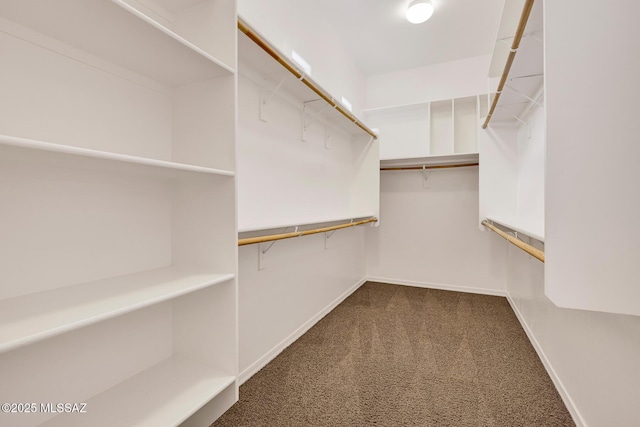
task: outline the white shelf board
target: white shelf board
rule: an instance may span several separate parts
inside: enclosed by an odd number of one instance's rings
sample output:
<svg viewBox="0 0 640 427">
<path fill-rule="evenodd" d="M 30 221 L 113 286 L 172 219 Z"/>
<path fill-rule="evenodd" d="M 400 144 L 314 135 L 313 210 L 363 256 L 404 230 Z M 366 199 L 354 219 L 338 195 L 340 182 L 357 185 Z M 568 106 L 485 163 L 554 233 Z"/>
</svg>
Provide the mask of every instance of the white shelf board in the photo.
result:
<svg viewBox="0 0 640 427">
<path fill-rule="evenodd" d="M 405 104 L 401 104 L 388 106 L 376 107 L 364 109 L 361 111 L 365 114 L 372 114 L 388 112 L 400 111 L 413 111 L 428 108 L 429 104 L 434 101 L 424 101 L 420 102 Z"/>
<path fill-rule="evenodd" d="M 225 176 L 235 176 L 234 172 L 230 171 L 167 161 L 102 151 L 34 140 L 4 135 L 0 135 L 0 148 L 6 146 L 67 155 L 117 162 L 129 163 L 135 165 L 148 166 L 167 170 L 168 172 L 172 171 Z"/>
<path fill-rule="evenodd" d="M 489 216 L 487 219 L 518 232 L 533 238 L 544 243 L 544 228 L 543 224 L 527 221 L 522 219 L 497 216 Z"/>
<path fill-rule="evenodd" d="M 226 388 L 234 383 L 235 377 L 209 368 L 203 365 L 174 357 L 164 361 L 87 400 L 86 413 L 78 413 L 60 414 L 42 425 L 48 427 L 76 427 L 87 426 L 98 427 L 129 426 L 144 427 L 177 426 L 204 406 Z"/>
<path fill-rule="evenodd" d="M 130 70 L 136 73 L 168 86 L 178 86 L 234 73 L 234 69 L 218 60 L 210 54 L 142 13 L 122 0 L 59 0 L 55 1 L 43 0 L 3 0 L 2 11 L 4 18 L 56 41 Z M 54 44 L 48 43 L 46 47 L 55 49 Z"/>
<path fill-rule="evenodd" d="M 240 72 L 247 68 L 258 73 L 270 88 L 286 92 L 301 103 L 306 103 L 307 111 L 313 116 L 322 116 L 323 120 L 339 126 L 352 135 L 363 134 L 363 130 L 337 110 L 324 101 L 320 96 L 299 80 L 239 30 L 238 35 L 238 59 Z M 350 111 L 341 103 L 339 98 L 331 96 L 333 101 L 346 111 Z M 330 93 L 315 81 L 315 85 L 326 93 Z M 312 80 L 311 76 L 303 75 L 307 79 Z M 283 57 L 288 57 L 280 52 Z"/>
<path fill-rule="evenodd" d="M 459 153 L 461 154 L 438 155 L 415 158 L 385 159 L 380 162 L 380 167 L 397 167 L 420 166 L 424 165 L 428 166 L 433 165 L 452 165 L 468 163 L 475 163 L 479 162 L 479 153 Z"/>
<path fill-rule="evenodd" d="M 238 233 L 247 233 L 277 229 L 286 228 L 310 226 L 311 225 L 319 225 L 331 223 L 349 221 L 353 219 L 354 221 L 365 218 L 376 217 L 376 214 L 364 214 L 348 217 L 321 217 L 311 220 L 306 220 L 303 222 L 285 222 L 277 223 L 251 224 L 240 227 L 239 226 Z"/>
<path fill-rule="evenodd" d="M 203 273 L 199 270 L 182 267 L 171 266 L 162 268 L 124 275 L 8 299 L 0 300 L 0 353 L 4 352 L 117 316 L 231 280 L 236 276 L 232 274 L 217 274 Z"/>
</svg>

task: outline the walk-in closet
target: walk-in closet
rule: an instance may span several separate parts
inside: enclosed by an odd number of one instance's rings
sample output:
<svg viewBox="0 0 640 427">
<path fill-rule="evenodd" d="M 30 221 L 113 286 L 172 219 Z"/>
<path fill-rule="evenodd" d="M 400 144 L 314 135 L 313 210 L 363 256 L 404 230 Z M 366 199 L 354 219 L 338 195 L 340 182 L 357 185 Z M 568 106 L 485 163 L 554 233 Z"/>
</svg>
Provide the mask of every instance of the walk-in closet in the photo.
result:
<svg viewBox="0 0 640 427">
<path fill-rule="evenodd" d="M 640 425 L 640 200 L 635 160 L 640 157 L 639 133 L 640 5 L 629 0 L 485 0 L 0 0 L 0 427 L 69 426 L 73 427 L 490 426 L 634 427 Z"/>
</svg>

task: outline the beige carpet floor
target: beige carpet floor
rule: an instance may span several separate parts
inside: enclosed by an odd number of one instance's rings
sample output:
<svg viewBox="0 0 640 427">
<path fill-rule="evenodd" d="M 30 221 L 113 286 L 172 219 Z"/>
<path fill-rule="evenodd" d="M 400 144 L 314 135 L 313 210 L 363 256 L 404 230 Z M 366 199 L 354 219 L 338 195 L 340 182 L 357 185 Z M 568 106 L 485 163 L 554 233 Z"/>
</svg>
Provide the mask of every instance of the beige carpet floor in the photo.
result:
<svg viewBox="0 0 640 427">
<path fill-rule="evenodd" d="M 522 328 L 505 298 L 368 282 L 353 294 L 240 388 L 240 401 L 212 425 L 218 427 L 263 426 L 529 426 L 574 426 L 573 421 Z"/>
</svg>

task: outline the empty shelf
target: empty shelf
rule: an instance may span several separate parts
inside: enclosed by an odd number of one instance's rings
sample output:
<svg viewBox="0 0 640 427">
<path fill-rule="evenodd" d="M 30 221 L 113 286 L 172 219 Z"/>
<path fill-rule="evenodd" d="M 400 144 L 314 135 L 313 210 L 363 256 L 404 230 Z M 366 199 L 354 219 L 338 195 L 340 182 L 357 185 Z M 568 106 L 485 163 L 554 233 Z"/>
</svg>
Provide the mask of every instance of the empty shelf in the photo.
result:
<svg viewBox="0 0 640 427">
<path fill-rule="evenodd" d="M 150 427 L 179 425 L 235 381 L 233 377 L 199 364 L 174 357 L 166 360 L 105 391 L 86 401 L 86 413 L 77 413 L 59 414 L 42 426 L 51 427 L 62 426 L 66 427 L 83 426 L 104 427 L 123 426 Z"/>
<path fill-rule="evenodd" d="M 173 171 L 177 171 L 215 175 L 230 176 L 234 176 L 235 172 L 225 170 L 210 168 L 187 164 L 116 153 L 52 143 L 3 135 L 0 135 L 0 147 L 4 146 L 43 151 L 63 155 L 77 156 L 92 159 L 104 160 L 131 164 L 143 166 L 150 166 L 155 168 L 164 169 L 170 173 Z"/>
<path fill-rule="evenodd" d="M 104 320 L 171 299 L 233 279 L 235 274 L 210 274 L 191 269 L 171 266 L 89 282 L 0 301 L 0 353 L 20 347 Z"/>
</svg>

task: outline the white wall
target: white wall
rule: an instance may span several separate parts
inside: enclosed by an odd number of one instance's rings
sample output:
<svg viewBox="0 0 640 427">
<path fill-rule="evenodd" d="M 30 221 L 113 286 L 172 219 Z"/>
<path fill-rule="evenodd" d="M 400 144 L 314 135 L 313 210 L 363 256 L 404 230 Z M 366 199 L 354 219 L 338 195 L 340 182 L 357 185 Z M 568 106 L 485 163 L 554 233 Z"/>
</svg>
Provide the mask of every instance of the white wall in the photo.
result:
<svg viewBox="0 0 640 427">
<path fill-rule="evenodd" d="M 238 168 L 238 226 L 240 231 L 267 229 L 283 226 L 316 223 L 378 215 L 378 143 L 370 141 L 370 137 L 354 137 L 335 125 L 326 125 L 308 118 L 305 141 L 301 140 L 302 125 L 301 102 L 290 97 L 284 100 L 285 92 L 273 97 L 263 109 L 268 110 L 268 122 L 259 120 L 260 87 L 241 74 L 238 87 L 238 107 L 239 125 L 237 150 Z M 325 131 L 330 132 L 330 138 L 325 142 Z M 245 68 L 241 66 L 240 73 L 245 72 Z"/>
<path fill-rule="evenodd" d="M 239 228 L 246 230 L 285 224 L 292 225 L 365 215 L 377 215 L 378 190 L 377 186 L 378 142 L 370 143 L 368 136 L 351 139 L 343 130 L 332 128 L 327 150 L 322 122 L 314 121 L 309 125 L 307 142 L 301 142 L 301 112 L 294 107 L 296 101 L 282 91 L 269 102 L 269 123 L 258 120 L 258 100 L 255 85 L 241 75 L 239 86 L 238 199 Z M 365 277 L 364 226 L 337 231 L 331 236 L 325 250 L 325 233 L 276 242 L 264 256 L 264 270 L 258 270 L 259 245 L 239 247 L 239 361 L 240 381 L 244 382 L 359 286 Z M 336 35 L 319 19 L 312 3 L 292 0 L 238 0 L 239 15 L 283 53 L 290 55 L 293 48 L 312 65 L 312 79 L 338 99 L 343 95 L 354 105 L 354 114 L 364 105 L 365 79 Z"/>
<path fill-rule="evenodd" d="M 325 250 L 325 234 L 319 234 L 279 241 L 264 256 L 264 270 L 258 270 L 259 245 L 244 246 L 239 249 L 239 304 L 240 358 L 239 362 L 240 380 L 245 381 L 359 286 L 365 275 L 364 238 L 365 226 L 337 230 L 329 239 Z"/>
<path fill-rule="evenodd" d="M 604 9 L 596 0 L 568 0 L 545 2 L 545 91 L 547 115 L 546 200 L 546 293 L 554 303 L 564 307 L 640 315 L 640 289 L 638 285 L 640 250 L 640 198 L 638 194 L 640 146 L 637 141 L 640 133 L 640 104 L 637 99 L 640 58 L 637 48 L 640 32 L 636 17 L 640 15 L 640 3 L 627 0 L 609 1 Z M 607 82 L 605 88 L 593 92 L 595 82 Z"/>
<path fill-rule="evenodd" d="M 544 232 L 544 218 L 545 214 L 544 206 L 545 160 L 545 125 L 544 108 L 538 106 L 525 119 L 527 123 L 520 126 L 517 139 L 517 181 L 518 185 L 517 196 L 517 217 L 521 219 L 524 224 L 530 224 L 532 228 L 542 233 Z"/>
<path fill-rule="evenodd" d="M 282 52 L 290 57 L 292 48 L 313 66 L 311 77 L 339 101 L 343 95 L 353 104 L 353 113 L 357 115 L 364 106 L 365 98 L 365 76 L 356 65 L 338 36 L 325 21 L 319 18 L 319 11 L 314 9 L 314 3 L 295 0 L 238 0 L 238 14 Z"/>
<path fill-rule="evenodd" d="M 488 93 L 487 74 L 491 58 L 490 54 L 429 66 L 371 76 L 366 81 L 367 108 L 374 108 L 415 103 L 419 102 L 470 96 L 484 93 Z"/>
<path fill-rule="evenodd" d="M 505 294 L 505 281 L 504 246 L 495 242 L 488 233 L 479 231 L 477 214 L 478 204 L 478 167 L 435 170 L 429 173 L 430 180 L 429 188 L 423 188 L 422 171 L 389 171 L 381 173 L 380 226 L 367 230 L 367 274 L 370 279 L 395 283 L 401 283 L 493 294 Z"/>
<path fill-rule="evenodd" d="M 568 406 L 578 424 L 591 427 L 632 427 L 638 425 L 638 408 L 640 404 L 640 370 L 637 365 L 640 358 L 640 317 L 579 310 L 558 308 L 544 294 L 544 265 L 512 245 L 508 245 L 508 292 L 512 303 L 529 334 L 547 366 L 553 372 L 552 377 L 563 395 L 569 397 Z M 507 245 L 499 236 L 492 236 L 497 244 Z"/>
<path fill-rule="evenodd" d="M 526 122 L 520 125 L 514 121 L 504 122 L 492 122 L 488 128 L 479 132 L 479 152 L 481 161 L 480 174 L 480 193 L 479 222 L 488 218 L 542 239 L 544 235 L 544 228 L 545 140 L 544 108 L 538 106 L 522 119 Z"/>
</svg>

